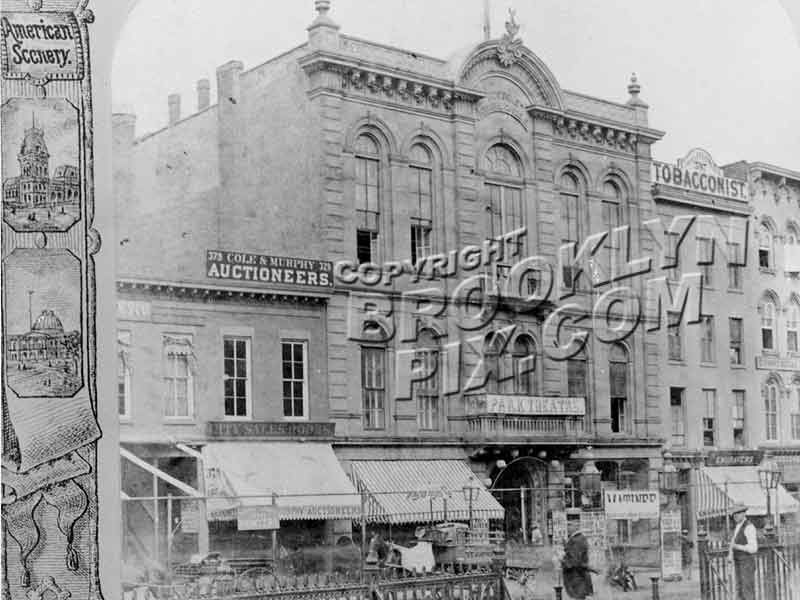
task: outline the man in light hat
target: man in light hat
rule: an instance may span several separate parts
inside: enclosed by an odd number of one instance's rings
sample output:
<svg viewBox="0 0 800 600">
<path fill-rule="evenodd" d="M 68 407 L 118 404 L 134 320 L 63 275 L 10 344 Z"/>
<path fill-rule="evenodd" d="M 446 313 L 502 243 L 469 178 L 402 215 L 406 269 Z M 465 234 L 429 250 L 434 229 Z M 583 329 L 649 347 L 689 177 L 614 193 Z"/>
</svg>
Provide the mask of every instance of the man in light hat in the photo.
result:
<svg viewBox="0 0 800 600">
<path fill-rule="evenodd" d="M 736 524 L 731 540 L 728 558 L 733 561 L 736 582 L 737 600 L 755 600 L 755 557 L 758 550 L 756 527 L 746 518 L 747 507 L 741 504 L 733 506 L 730 512 Z"/>
</svg>

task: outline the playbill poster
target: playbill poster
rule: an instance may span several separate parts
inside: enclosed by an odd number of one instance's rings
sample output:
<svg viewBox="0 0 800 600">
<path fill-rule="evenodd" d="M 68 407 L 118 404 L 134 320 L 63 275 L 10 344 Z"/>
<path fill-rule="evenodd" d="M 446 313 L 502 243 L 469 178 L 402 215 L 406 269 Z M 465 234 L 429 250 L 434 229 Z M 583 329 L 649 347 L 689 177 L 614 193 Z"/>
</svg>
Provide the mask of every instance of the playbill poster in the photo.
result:
<svg viewBox="0 0 800 600">
<path fill-rule="evenodd" d="M 800 553 L 800 114 L 800 8 L 794 0 L 722 2 L 574 3 L 479 0 L 305 0 L 289 3 L 240 0 L 1 0 L 0 5 L 0 338 L 2 410 L 2 600 L 263 598 L 285 594 L 336 599 L 404 591 L 423 596 L 494 598 L 523 589 L 537 597 L 578 594 L 563 568 L 564 551 L 586 543 L 596 598 L 615 596 L 630 561 L 640 586 L 668 575 L 660 598 L 696 598 L 741 586 L 720 552 L 736 527 L 727 510 L 744 504 L 758 535 L 760 569 L 754 582 L 768 600 L 797 598 L 800 567 L 779 557 Z M 672 519 L 659 535 L 657 513 Z"/>
</svg>

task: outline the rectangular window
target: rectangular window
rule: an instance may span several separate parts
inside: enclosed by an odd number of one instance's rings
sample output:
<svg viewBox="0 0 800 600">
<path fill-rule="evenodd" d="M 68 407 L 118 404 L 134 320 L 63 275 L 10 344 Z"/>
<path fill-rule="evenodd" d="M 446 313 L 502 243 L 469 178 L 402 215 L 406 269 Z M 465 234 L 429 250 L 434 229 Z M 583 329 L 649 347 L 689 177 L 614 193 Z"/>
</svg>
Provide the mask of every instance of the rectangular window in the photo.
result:
<svg viewBox="0 0 800 600">
<path fill-rule="evenodd" d="M 739 254 L 740 252 L 740 244 L 736 243 L 729 243 L 729 263 L 728 267 L 729 289 L 738 290 L 742 290 L 742 265 L 732 265 L 730 262 L 742 260 Z"/>
<path fill-rule="evenodd" d="M 622 222 L 621 207 L 620 203 L 604 200 L 601 204 L 602 221 L 604 228 L 608 233 L 604 241 L 604 247 L 611 249 L 616 247 L 615 240 L 614 229 L 620 227 Z"/>
<path fill-rule="evenodd" d="M 568 390 L 567 395 L 571 397 L 586 397 L 586 380 L 587 376 L 586 369 L 586 361 L 579 358 L 567 359 L 567 372 Z"/>
<path fill-rule="evenodd" d="M 745 431 L 745 390 L 733 390 L 732 422 L 733 434 L 733 440 L 735 448 L 743 448 L 746 446 Z"/>
<path fill-rule="evenodd" d="M 121 330 L 117 332 L 118 344 L 117 371 L 117 387 L 118 411 L 120 417 L 131 417 L 130 389 L 130 372 L 129 357 L 131 342 L 131 332 Z"/>
<path fill-rule="evenodd" d="M 192 416 L 192 396 L 193 386 L 190 360 L 192 355 L 190 336 L 180 336 L 170 335 L 164 337 L 165 355 L 164 384 L 164 416 L 168 418 L 187 418 Z"/>
<path fill-rule="evenodd" d="M 421 350 L 415 353 L 415 361 L 419 361 L 420 366 L 424 368 L 424 372 L 435 374 L 423 381 L 413 382 L 413 394 L 416 401 L 418 424 L 419 430 L 437 430 L 439 426 L 439 379 L 440 373 L 439 364 L 439 352 L 435 350 Z"/>
<path fill-rule="evenodd" d="M 432 230 L 429 224 L 416 223 L 411 225 L 411 259 L 412 263 L 416 263 L 420 259 L 431 255 L 432 251 Z"/>
<path fill-rule="evenodd" d="M 224 413 L 226 417 L 245 418 L 249 417 L 249 375 L 250 369 L 249 360 L 250 338 L 226 336 L 223 342 L 224 372 L 223 376 L 224 386 Z"/>
<path fill-rule="evenodd" d="M 491 218 L 490 227 L 490 237 L 494 239 L 512 231 L 522 228 L 524 224 L 522 201 L 522 194 L 520 189 L 502 185 L 486 184 L 489 195 L 489 205 Z M 503 248 L 503 260 L 508 263 L 513 257 L 519 260 L 522 256 L 522 236 L 519 236 L 514 243 L 514 245 Z"/>
<path fill-rule="evenodd" d="M 411 166 L 412 190 L 413 196 L 412 200 L 411 227 L 411 259 L 414 263 L 421 258 L 429 256 L 432 252 L 433 207 L 432 186 L 432 173 L 430 169 Z"/>
<path fill-rule="evenodd" d="M 684 395 L 685 391 L 684 388 L 674 387 L 670 387 L 670 404 L 671 426 L 671 440 L 673 446 L 685 446 L 686 442 L 685 431 Z"/>
<path fill-rule="evenodd" d="M 289 418 L 308 418 L 308 396 L 306 341 L 283 341 L 281 345 L 283 405 L 283 416 Z"/>
<path fill-rule="evenodd" d="M 765 391 L 765 415 L 766 439 L 772 441 L 778 439 L 778 425 L 777 416 L 778 390 L 776 384 L 770 384 Z"/>
<path fill-rule="evenodd" d="M 791 418 L 791 422 L 792 440 L 800 440 L 800 387 L 796 387 L 794 390 L 795 394 L 793 398 L 792 408 L 793 407 Z"/>
<path fill-rule="evenodd" d="M 562 234 L 561 241 L 562 245 L 573 243 L 577 244 L 579 235 L 578 196 L 570 193 L 563 193 L 560 195 L 561 207 L 561 226 Z M 574 284 L 573 279 L 577 269 L 572 267 L 571 262 L 565 262 L 562 268 L 562 278 L 565 287 L 570 288 Z M 561 256 L 560 249 L 559 256 Z"/>
<path fill-rule="evenodd" d="M 714 350 L 714 320 L 712 316 L 705 316 L 702 320 L 701 343 L 701 361 L 707 363 L 713 363 L 715 359 Z"/>
<path fill-rule="evenodd" d="M 730 361 L 731 365 L 742 365 L 744 361 L 743 354 L 743 335 L 742 318 L 729 317 L 729 329 L 730 341 L 729 345 Z"/>
<path fill-rule="evenodd" d="M 612 432 L 617 433 L 625 432 L 627 428 L 627 380 L 628 364 L 623 362 L 610 362 L 610 396 L 611 428 Z"/>
<path fill-rule="evenodd" d="M 362 413 L 364 429 L 383 429 L 385 425 L 385 395 L 386 391 L 385 380 L 385 350 L 381 348 L 361 347 Z"/>
<path fill-rule="evenodd" d="M 674 281 L 679 281 L 679 234 L 672 232 L 665 232 L 666 253 L 665 251 L 666 264 L 674 266 L 669 267 L 667 271 L 667 279 Z"/>
<path fill-rule="evenodd" d="M 698 253 L 698 264 L 701 269 L 703 280 L 702 285 L 710 288 L 713 284 L 713 238 L 697 237 Z"/>
<path fill-rule="evenodd" d="M 668 310 L 667 317 L 668 356 L 670 360 L 683 360 L 682 341 L 683 334 L 680 322 L 680 313 Z"/>
<path fill-rule="evenodd" d="M 712 389 L 702 389 L 704 413 L 702 420 L 703 442 L 704 447 L 714 447 L 716 444 L 716 390 Z"/>
<path fill-rule="evenodd" d="M 794 302 L 790 306 L 788 311 L 786 323 L 787 337 L 787 352 L 798 352 L 798 315 L 800 315 L 800 311 Z"/>
<path fill-rule="evenodd" d="M 766 269 L 770 268 L 770 255 L 769 250 L 764 248 L 760 248 L 758 253 L 759 261 L 759 267 L 762 268 L 766 268 Z"/>
<path fill-rule="evenodd" d="M 357 258 L 360 263 L 378 261 L 377 252 L 377 244 L 380 230 L 379 223 L 379 168 L 380 164 L 378 160 L 361 157 L 356 157 L 355 203 L 357 236 L 356 242 L 357 248 Z"/>
</svg>

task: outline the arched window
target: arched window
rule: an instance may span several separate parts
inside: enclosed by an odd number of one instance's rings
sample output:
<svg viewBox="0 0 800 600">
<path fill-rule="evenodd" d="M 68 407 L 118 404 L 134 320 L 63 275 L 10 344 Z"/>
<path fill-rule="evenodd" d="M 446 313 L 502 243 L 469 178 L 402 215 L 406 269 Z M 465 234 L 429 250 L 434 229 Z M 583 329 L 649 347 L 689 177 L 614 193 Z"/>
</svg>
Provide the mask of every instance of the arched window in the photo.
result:
<svg viewBox="0 0 800 600">
<path fill-rule="evenodd" d="M 560 224 L 561 244 L 578 243 L 580 231 L 580 218 L 581 196 L 582 192 L 580 184 L 574 173 L 565 173 L 561 176 L 559 193 L 560 207 Z M 562 270 L 562 278 L 564 287 L 573 287 L 575 271 L 571 264 L 564 264 Z"/>
<path fill-rule="evenodd" d="M 773 233 L 768 224 L 762 223 L 759 229 L 759 248 L 758 253 L 759 267 L 768 269 L 773 267 Z"/>
<path fill-rule="evenodd" d="M 779 393 L 777 384 L 773 381 L 768 384 L 764 391 L 765 415 L 765 434 L 767 440 L 778 440 L 778 397 Z"/>
<path fill-rule="evenodd" d="M 786 235 L 785 244 L 791 246 L 800 244 L 800 233 L 798 233 L 797 227 L 794 223 L 790 223 L 787 227 L 787 231 Z"/>
<path fill-rule="evenodd" d="M 627 349 L 620 344 L 614 344 L 610 346 L 609 361 L 611 430 L 615 433 L 627 432 L 630 417 L 628 413 L 628 379 L 629 361 Z"/>
<path fill-rule="evenodd" d="M 514 381 L 513 360 L 509 352 L 514 346 L 507 344 L 503 335 L 493 331 L 487 335 L 484 341 L 484 367 L 488 376 L 485 383 L 487 393 L 513 393 L 514 387 Z"/>
<path fill-rule="evenodd" d="M 362 134 L 357 139 L 355 145 L 355 185 L 356 241 L 357 259 L 359 263 L 378 262 L 378 244 L 380 229 L 380 172 L 381 166 L 379 149 L 378 145 L 372 136 Z"/>
<path fill-rule="evenodd" d="M 411 201 L 410 205 L 411 235 L 411 259 L 414 263 L 421 258 L 429 256 L 433 250 L 433 176 L 431 155 L 428 149 L 420 144 L 415 144 L 410 150 L 410 183 Z"/>
<path fill-rule="evenodd" d="M 798 352 L 798 326 L 800 322 L 800 307 L 796 298 L 793 298 L 788 307 L 786 325 L 787 347 L 787 351 L 792 352 Z"/>
<path fill-rule="evenodd" d="M 501 144 L 492 146 L 485 154 L 485 166 L 487 173 L 486 189 L 488 193 L 490 218 L 489 233 L 491 239 L 524 227 L 524 220 L 522 198 L 522 168 L 520 160 L 510 148 Z M 506 247 L 503 251 L 513 253 L 519 260 L 522 252 L 521 236 L 515 247 Z M 504 262 L 508 262 L 504 256 Z"/>
<path fill-rule="evenodd" d="M 386 387 L 386 351 L 384 346 L 375 345 L 361 346 L 361 383 L 362 405 L 362 423 L 365 430 L 383 429 L 385 425 Z M 364 337 L 374 336 L 378 338 L 382 337 L 383 331 L 377 323 L 372 322 L 364 324 Z"/>
<path fill-rule="evenodd" d="M 514 378 L 514 394 L 531 395 L 535 394 L 535 380 L 534 380 L 536 357 L 535 356 L 535 347 L 532 339 L 527 335 L 521 335 L 516 338 L 513 345 L 512 359 Z"/>
<path fill-rule="evenodd" d="M 792 407 L 791 422 L 792 440 L 800 440 L 800 380 L 795 379 L 792 392 Z"/>
<path fill-rule="evenodd" d="M 767 298 L 763 301 L 762 307 L 761 328 L 762 350 L 767 351 L 775 351 L 775 305 L 771 299 Z"/>
<path fill-rule="evenodd" d="M 620 186 L 617 182 L 609 180 L 604 183 L 603 188 L 603 196 L 601 208 L 603 228 L 608 232 L 604 245 L 607 248 L 615 248 L 616 244 L 613 230 L 622 225 L 623 219 L 622 213 L 623 209 L 624 201 L 622 190 Z"/>
<path fill-rule="evenodd" d="M 432 373 L 431 376 L 422 381 L 414 381 L 413 386 L 413 397 L 416 405 L 418 426 L 420 430 L 439 430 L 439 396 L 441 373 L 439 361 L 440 355 L 437 337 L 431 329 L 424 329 L 419 332 L 414 358 L 415 366 L 423 368 L 425 373 Z"/>
</svg>

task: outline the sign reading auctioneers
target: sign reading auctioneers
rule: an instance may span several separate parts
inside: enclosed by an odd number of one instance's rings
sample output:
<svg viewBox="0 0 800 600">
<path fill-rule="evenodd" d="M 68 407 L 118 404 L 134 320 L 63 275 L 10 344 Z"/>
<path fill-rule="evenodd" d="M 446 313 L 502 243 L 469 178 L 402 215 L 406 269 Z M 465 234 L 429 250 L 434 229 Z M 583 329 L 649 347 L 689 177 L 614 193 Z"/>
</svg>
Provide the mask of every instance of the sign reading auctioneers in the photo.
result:
<svg viewBox="0 0 800 600">
<path fill-rule="evenodd" d="M 659 492 L 652 490 L 636 490 L 625 489 L 621 490 L 604 490 L 604 507 L 607 519 L 627 519 L 631 520 L 644 519 L 659 519 L 660 499 Z"/>
<path fill-rule="evenodd" d="M 333 266 L 330 261 L 262 255 L 240 252 L 209 250 L 206 253 L 206 275 L 210 278 L 311 287 L 328 288 L 333 286 L 332 270 Z"/>
<path fill-rule="evenodd" d="M 652 181 L 656 184 L 683 188 L 689 190 L 728 198 L 741 201 L 748 201 L 747 182 L 725 176 L 723 170 L 717 166 L 708 152 L 699 148 L 694 148 L 682 159 L 678 159 L 677 164 L 664 163 L 657 161 L 652 161 Z"/>
</svg>

